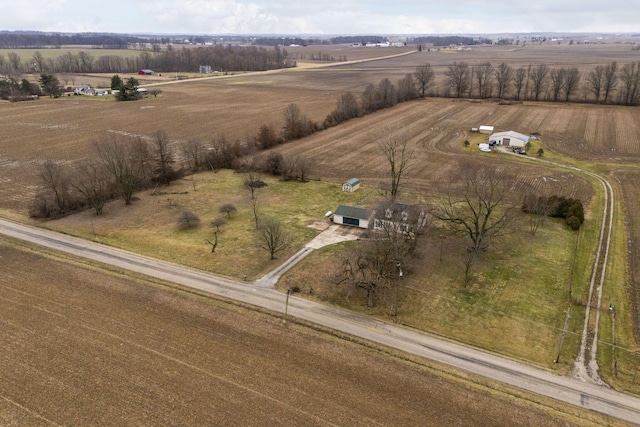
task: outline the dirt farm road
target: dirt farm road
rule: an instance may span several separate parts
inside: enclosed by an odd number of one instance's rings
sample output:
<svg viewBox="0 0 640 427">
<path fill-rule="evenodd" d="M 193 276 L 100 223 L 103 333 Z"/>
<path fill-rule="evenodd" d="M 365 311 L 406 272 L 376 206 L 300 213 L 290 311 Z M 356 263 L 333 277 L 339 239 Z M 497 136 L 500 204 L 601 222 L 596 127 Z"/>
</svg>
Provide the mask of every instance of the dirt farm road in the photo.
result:
<svg viewBox="0 0 640 427">
<path fill-rule="evenodd" d="M 561 376 L 505 358 L 353 313 L 293 296 L 289 298 L 288 315 L 292 316 L 368 340 L 388 346 L 489 378 L 493 380 L 593 411 L 601 413 L 633 423 L 638 423 L 640 419 L 640 399 L 600 386 L 573 378 Z M 284 312 L 286 295 L 276 290 L 214 276 L 203 272 L 104 246 L 58 233 L 0 220 L 0 234 L 4 235 L 84 258 L 196 289 L 278 312 Z"/>
</svg>

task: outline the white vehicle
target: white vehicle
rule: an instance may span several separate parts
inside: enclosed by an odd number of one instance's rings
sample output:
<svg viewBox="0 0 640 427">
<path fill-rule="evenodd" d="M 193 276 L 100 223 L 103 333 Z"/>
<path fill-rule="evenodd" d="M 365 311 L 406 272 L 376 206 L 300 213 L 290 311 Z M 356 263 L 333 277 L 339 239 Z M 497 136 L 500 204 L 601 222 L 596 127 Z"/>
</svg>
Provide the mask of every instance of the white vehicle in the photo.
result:
<svg viewBox="0 0 640 427">
<path fill-rule="evenodd" d="M 490 152 L 492 151 L 488 143 L 480 143 L 479 146 L 480 151 L 486 152 Z"/>
</svg>

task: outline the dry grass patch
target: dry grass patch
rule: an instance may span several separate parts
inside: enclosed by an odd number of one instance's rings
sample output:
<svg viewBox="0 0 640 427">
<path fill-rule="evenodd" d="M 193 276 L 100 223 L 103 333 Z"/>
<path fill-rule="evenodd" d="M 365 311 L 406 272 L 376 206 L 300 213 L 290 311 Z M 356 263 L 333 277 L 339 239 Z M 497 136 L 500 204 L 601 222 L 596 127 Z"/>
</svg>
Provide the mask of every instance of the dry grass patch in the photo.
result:
<svg viewBox="0 0 640 427">
<path fill-rule="evenodd" d="M 142 191 L 132 205 L 127 206 L 120 200 L 108 203 L 102 216 L 95 216 L 90 210 L 46 223 L 47 227 L 146 255 L 239 279 L 246 275 L 249 281 L 260 277 L 301 248 L 319 232 L 308 225 L 318 221 L 326 221 L 324 214 L 341 203 L 357 204 L 376 190 L 365 189 L 353 194 L 341 192 L 341 184 L 324 181 L 296 182 L 284 182 L 269 176 L 262 176 L 268 186 L 257 190 L 260 214 L 278 219 L 294 238 L 294 243 L 288 251 L 278 254 L 279 261 L 270 261 L 268 253 L 257 246 L 254 217 L 249 200 L 249 192 L 243 186 L 243 175 L 225 169 L 216 173 L 208 172 L 175 182 L 171 186 L 160 189 L 161 194 L 153 195 L 154 190 Z M 209 225 L 215 218 L 228 216 L 219 212 L 220 206 L 232 203 L 238 210 L 220 229 L 216 251 L 211 254 L 207 240 L 213 240 L 214 228 Z M 182 231 L 177 225 L 177 217 L 187 209 L 200 217 L 200 226 Z"/>
</svg>

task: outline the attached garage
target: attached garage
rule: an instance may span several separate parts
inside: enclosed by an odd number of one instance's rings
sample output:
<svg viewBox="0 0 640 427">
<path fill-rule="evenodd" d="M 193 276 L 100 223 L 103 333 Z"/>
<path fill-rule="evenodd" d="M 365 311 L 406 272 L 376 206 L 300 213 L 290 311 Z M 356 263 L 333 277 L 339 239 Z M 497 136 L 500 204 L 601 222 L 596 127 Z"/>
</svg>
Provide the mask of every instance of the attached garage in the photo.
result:
<svg viewBox="0 0 640 427">
<path fill-rule="evenodd" d="M 336 209 L 333 215 L 333 223 L 353 226 L 365 229 L 368 229 L 370 220 L 373 215 L 373 212 L 363 208 L 349 206 L 339 205 Z"/>
</svg>

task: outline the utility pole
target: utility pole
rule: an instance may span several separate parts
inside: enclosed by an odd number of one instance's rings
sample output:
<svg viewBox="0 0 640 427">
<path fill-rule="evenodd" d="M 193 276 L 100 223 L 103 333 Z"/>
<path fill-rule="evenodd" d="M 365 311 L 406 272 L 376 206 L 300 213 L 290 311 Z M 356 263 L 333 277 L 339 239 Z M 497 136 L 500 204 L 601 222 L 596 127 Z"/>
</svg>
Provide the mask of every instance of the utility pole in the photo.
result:
<svg viewBox="0 0 640 427">
<path fill-rule="evenodd" d="M 286 325 L 288 312 L 289 298 L 291 293 L 291 289 L 288 289 L 286 295 L 285 311 L 284 316 L 284 322 Z"/>
<path fill-rule="evenodd" d="M 570 310 L 571 306 L 569 306 L 569 308 L 564 312 L 566 313 L 564 322 L 561 335 L 558 351 L 557 357 L 556 358 L 555 363 L 559 363 L 562 349 L 566 332 L 568 321 L 570 318 Z"/>
<path fill-rule="evenodd" d="M 612 319 L 612 371 L 614 376 L 617 377 L 618 372 L 617 368 L 616 347 L 616 313 L 614 305 L 610 304 L 609 309 L 611 313 Z"/>
</svg>

